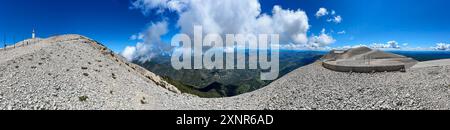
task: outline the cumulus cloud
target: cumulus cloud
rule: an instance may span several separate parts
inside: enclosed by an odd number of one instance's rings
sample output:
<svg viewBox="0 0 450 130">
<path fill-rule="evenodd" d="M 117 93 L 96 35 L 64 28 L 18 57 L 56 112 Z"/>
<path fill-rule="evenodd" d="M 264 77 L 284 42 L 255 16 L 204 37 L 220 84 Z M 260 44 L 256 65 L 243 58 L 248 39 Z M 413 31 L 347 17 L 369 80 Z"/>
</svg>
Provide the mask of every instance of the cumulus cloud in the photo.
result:
<svg viewBox="0 0 450 130">
<path fill-rule="evenodd" d="M 280 34 L 280 43 L 288 43 L 303 44 L 307 43 L 307 36 L 306 34 L 309 29 L 308 17 L 304 11 L 298 10 L 286 10 L 279 6 L 274 6 L 271 15 L 261 13 L 261 8 L 259 2 L 256 0 L 227 0 L 223 1 L 211 0 L 192 0 L 189 5 L 190 9 L 180 14 L 180 17 L 178 21 L 178 26 L 181 28 L 181 32 L 189 34 L 192 33 L 193 25 L 202 25 L 205 33 L 232 34 L 242 33 L 243 34 L 247 33 L 254 34 Z"/>
<path fill-rule="evenodd" d="M 327 20 L 329 22 L 333 22 L 337 24 L 342 22 L 343 19 L 342 18 L 339 14 L 338 16 L 332 16 L 334 17 Z"/>
<path fill-rule="evenodd" d="M 434 46 L 435 50 L 450 50 L 450 44 L 442 43 L 437 43 L 435 48 Z"/>
<path fill-rule="evenodd" d="M 320 9 L 316 12 L 315 16 L 318 18 L 329 14 L 328 10 L 327 9 L 322 7 L 323 8 L 318 8 Z M 336 13 L 334 11 L 331 13 Z"/>
<path fill-rule="evenodd" d="M 308 22 L 308 18 L 305 12 L 300 10 L 284 10 L 279 6 L 275 6 L 273 10 L 272 23 L 268 25 L 264 25 L 264 24 L 256 26 L 258 30 L 259 29 L 263 27 L 267 29 L 265 30 L 259 30 L 256 32 L 262 33 L 266 33 L 267 31 L 266 30 L 271 27 L 273 31 L 273 33 L 281 35 L 280 36 L 280 43 L 286 43 L 303 44 L 307 43 L 308 39 L 307 38 L 307 30 L 308 32 L 310 26 Z M 258 19 L 259 22 L 262 19 Z M 271 31 L 270 29 L 269 32 Z"/>
<path fill-rule="evenodd" d="M 161 36 L 165 35 L 168 31 L 168 27 L 167 29 L 168 23 L 165 21 L 161 21 L 163 22 L 153 23 L 144 31 L 131 37 L 131 39 L 139 40 L 136 45 L 137 46 L 128 46 L 123 50 L 121 54 L 128 60 L 132 61 L 133 60 L 139 60 L 140 62 L 144 62 L 149 60 L 155 56 L 163 53 L 169 50 L 171 50 L 171 47 L 167 44 L 166 44 L 162 41 L 161 40 Z"/>
<path fill-rule="evenodd" d="M 332 10 L 331 13 L 331 15 L 336 15 L 336 11 L 334 10 Z"/>
<path fill-rule="evenodd" d="M 390 46 L 387 47 L 392 48 L 400 48 L 399 43 L 395 41 L 389 41 L 386 43 Z"/>
<path fill-rule="evenodd" d="M 189 9 L 179 14 L 178 26 L 181 26 L 181 33 L 192 33 L 193 25 L 202 25 L 203 27 L 204 33 L 220 33 L 218 34 L 235 33 L 249 31 L 253 28 L 249 27 L 257 20 L 255 18 L 260 14 L 260 6 L 257 0 L 252 0 L 239 1 L 231 0 L 220 1 L 214 0 L 191 0 L 188 5 Z"/>
<path fill-rule="evenodd" d="M 315 36 L 313 35 L 309 40 L 309 45 L 311 45 L 311 47 L 316 48 L 323 47 L 333 43 L 336 41 L 333 37 L 327 34 L 326 35 L 326 30 L 324 29 L 322 29 L 321 34 L 319 36 Z"/>
<path fill-rule="evenodd" d="M 363 47 L 368 47 L 368 46 L 364 44 L 361 44 L 357 45 L 348 45 L 340 47 L 333 48 L 333 49 L 338 50 L 345 50 L 354 48 Z"/>
</svg>

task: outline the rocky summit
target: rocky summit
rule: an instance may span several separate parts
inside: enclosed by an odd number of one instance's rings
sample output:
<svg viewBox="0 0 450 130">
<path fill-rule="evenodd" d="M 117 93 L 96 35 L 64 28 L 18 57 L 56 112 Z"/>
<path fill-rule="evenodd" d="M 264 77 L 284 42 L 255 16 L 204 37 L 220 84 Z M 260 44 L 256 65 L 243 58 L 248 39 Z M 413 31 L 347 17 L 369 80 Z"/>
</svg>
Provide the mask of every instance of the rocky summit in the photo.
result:
<svg viewBox="0 0 450 130">
<path fill-rule="evenodd" d="M 0 109 L 6 110 L 96 110 L 175 109 L 203 109 L 260 110 L 264 109 L 275 110 L 279 109 L 286 110 L 300 110 L 331 109 L 346 110 L 373 109 L 377 110 L 384 109 L 450 109 L 450 65 L 440 62 L 417 63 L 418 67 L 412 67 L 403 72 L 357 73 L 332 71 L 321 66 L 320 60 L 314 63 L 295 70 L 273 82 L 267 86 L 258 90 L 232 97 L 220 98 L 201 98 L 193 95 L 181 93 L 178 89 L 158 76 L 141 67 L 127 61 L 96 41 L 80 35 L 61 35 L 43 39 L 34 39 L 19 43 L 12 47 L 7 47 L 0 50 Z"/>
</svg>

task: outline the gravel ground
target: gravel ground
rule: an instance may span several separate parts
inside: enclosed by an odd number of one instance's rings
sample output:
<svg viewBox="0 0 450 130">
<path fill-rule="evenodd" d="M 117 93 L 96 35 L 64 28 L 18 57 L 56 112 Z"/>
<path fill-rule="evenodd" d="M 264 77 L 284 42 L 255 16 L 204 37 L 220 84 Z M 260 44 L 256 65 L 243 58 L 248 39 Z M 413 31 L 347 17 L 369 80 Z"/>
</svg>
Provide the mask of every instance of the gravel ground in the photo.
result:
<svg viewBox="0 0 450 130">
<path fill-rule="evenodd" d="M 300 68 L 285 76 L 264 88 L 251 94 L 255 96 L 268 95 L 272 95 L 272 97 L 261 97 L 267 101 L 260 103 L 263 104 L 263 108 L 272 109 L 336 109 L 354 110 L 369 109 L 381 110 L 386 109 L 405 110 L 414 109 L 412 110 L 423 109 L 450 109 L 450 99 L 449 93 L 450 83 L 450 66 L 436 67 L 416 69 L 411 69 L 404 73 L 400 72 L 370 73 L 350 73 L 336 72 L 325 69 L 323 69 L 318 62 L 313 64 Z"/>
<path fill-rule="evenodd" d="M 450 66 L 423 67 L 410 69 L 405 72 L 367 73 L 348 73 L 336 72 L 322 68 L 319 62 L 299 68 L 267 86 L 261 89 L 234 97 L 207 99 L 179 93 L 168 85 L 161 82 L 158 77 L 142 75 L 142 71 L 116 57 L 109 56 L 96 46 L 88 43 L 94 42 L 77 35 L 64 35 L 42 40 L 38 43 L 7 50 L 0 50 L 0 110 L 30 110 L 40 110 L 44 109 L 57 110 L 86 110 L 159 109 L 233 109 L 257 110 L 268 109 L 304 110 L 327 109 L 348 109 L 352 110 L 369 109 L 449 109 Z"/>
</svg>

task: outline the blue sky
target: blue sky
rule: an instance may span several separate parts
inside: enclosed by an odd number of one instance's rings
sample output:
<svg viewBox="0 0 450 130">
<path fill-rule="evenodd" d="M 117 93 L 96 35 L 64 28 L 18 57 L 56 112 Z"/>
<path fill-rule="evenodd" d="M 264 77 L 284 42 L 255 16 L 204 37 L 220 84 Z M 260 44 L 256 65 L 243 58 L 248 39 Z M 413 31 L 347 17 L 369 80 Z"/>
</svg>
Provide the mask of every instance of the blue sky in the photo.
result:
<svg viewBox="0 0 450 130">
<path fill-rule="evenodd" d="M 450 43 L 450 14 L 446 8 L 450 5 L 450 1 L 446 0 L 282 0 L 260 0 L 262 12 L 271 15 L 274 5 L 279 5 L 284 9 L 295 10 L 299 9 L 305 12 L 308 17 L 310 27 L 307 33 L 308 37 L 312 35 L 319 35 L 322 29 L 326 29 L 328 35 L 333 37 L 335 42 L 327 46 L 331 47 L 340 47 L 348 45 L 383 43 L 390 41 L 395 41 L 402 45 L 407 42 L 409 47 L 429 47 L 434 46 L 438 43 Z M 169 33 L 164 36 L 166 40 L 179 31 L 176 25 L 178 17 L 176 13 L 169 11 L 158 13 L 158 9 L 152 9 L 145 16 L 140 9 L 131 9 L 132 1 L 128 0 L 1 0 L 0 5 L 0 36 L 6 35 L 8 42 L 12 42 L 13 35 L 18 39 L 29 38 L 32 27 L 36 29 L 39 37 L 46 37 L 58 34 L 73 33 L 85 35 L 103 43 L 115 51 L 120 52 L 127 46 L 134 46 L 136 41 L 130 40 L 130 36 L 141 32 L 153 23 L 163 20 L 169 21 Z M 328 9 L 329 15 L 317 18 L 315 14 L 322 7 Z M 326 20 L 338 15 L 343 18 L 340 23 L 329 22 Z M 332 10 L 336 11 L 336 15 L 331 15 Z M 345 35 L 337 33 L 345 30 Z"/>
</svg>

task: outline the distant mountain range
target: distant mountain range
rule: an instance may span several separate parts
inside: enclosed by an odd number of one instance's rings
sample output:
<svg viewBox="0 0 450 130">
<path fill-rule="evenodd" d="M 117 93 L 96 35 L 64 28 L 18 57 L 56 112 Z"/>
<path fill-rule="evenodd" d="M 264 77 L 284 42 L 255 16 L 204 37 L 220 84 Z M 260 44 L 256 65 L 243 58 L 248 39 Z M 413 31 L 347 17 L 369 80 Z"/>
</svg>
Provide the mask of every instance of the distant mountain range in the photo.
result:
<svg viewBox="0 0 450 130">
<path fill-rule="evenodd" d="M 223 69 L 219 70 L 208 70 L 204 69 L 196 70 L 193 69 L 189 70 L 176 70 L 172 68 L 170 61 L 170 56 L 158 56 L 150 61 L 142 63 L 137 61 L 133 62 L 164 78 L 170 83 L 176 86 L 181 92 L 189 93 L 203 97 L 229 97 L 256 90 L 267 85 L 273 81 L 264 81 L 259 78 L 261 70 L 252 70 L 248 69 L 242 70 L 227 70 Z M 280 77 L 302 66 L 312 63 L 321 57 L 321 56 L 327 52 L 317 51 L 294 51 L 284 50 L 280 52 L 280 72 L 279 77 Z"/>
</svg>

